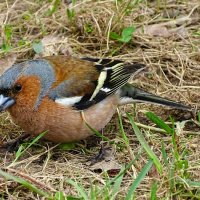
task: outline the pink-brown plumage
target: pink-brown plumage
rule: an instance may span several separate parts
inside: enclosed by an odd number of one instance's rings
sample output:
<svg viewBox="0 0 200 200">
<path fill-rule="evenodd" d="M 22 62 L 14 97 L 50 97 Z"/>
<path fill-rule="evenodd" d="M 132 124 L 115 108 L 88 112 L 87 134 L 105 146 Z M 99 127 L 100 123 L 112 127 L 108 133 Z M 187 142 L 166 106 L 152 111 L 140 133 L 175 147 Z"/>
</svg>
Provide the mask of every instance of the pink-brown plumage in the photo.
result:
<svg viewBox="0 0 200 200">
<path fill-rule="evenodd" d="M 103 129 L 110 120 L 115 112 L 118 104 L 119 99 L 116 95 L 112 95 L 101 102 L 84 111 L 78 111 L 67 106 L 60 105 L 47 98 L 43 99 L 39 108 L 37 112 L 33 111 L 33 106 L 31 101 L 29 104 L 25 97 L 24 99 L 27 103 L 22 106 L 17 105 L 12 106 L 9 111 L 14 122 L 20 126 L 24 130 L 28 133 L 33 135 L 37 135 L 43 131 L 47 131 L 44 137 L 49 140 L 55 142 L 70 142 L 80 140 L 85 138 L 92 134 L 91 130 L 89 129 L 84 120 L 92 127 L 97 130 Z"/>
<path fill-rule="evenodd" d="M 41 85 L 38 77 L 34 76 L 29 76 L 25 77 L 23 76 L 17 80 L 17 83 L 23 85 L 23 89 L 16 97 L 16 103 L 8 109 L 13 120 L 17 124 L 25 131 L 33 135 L 37 135 L 42 132 L 47 131 L 44 138 L 54 142 L 69 142 L 83 139 L 92 134 L 91 130 L 86 125 L 84 120 L 86 120 L 88 124 L 97 130 L 102 130 L 112 117 L 118 104 L 119 99 L 119 95 L 113 95 L 109 97 L 87 110 L 79 111 L 69 106 L 60 105 L 47 97 L 43 98 L 37 111 L 34 110 L 34 106 L 39 94 Z M 74 91 L 75 96 L 77 91 L 79 95 L 88 93 L 94 90 L 94 83 L 91 81 L 97 81 L 99 73 L 89 62 L 70 58 L 62 57 L 58 60 L 58 59 L 47 58 L 47 61 L 51 63 L 51 65 L 55 71 L 56 77 L 56 82 L 51 86 L 54 88 L 70 77 L 75 76 L 76 80 L 71 86 L 71 90 Z M 85 119 L 82 119 L 84 115 Z"/>
</svg>

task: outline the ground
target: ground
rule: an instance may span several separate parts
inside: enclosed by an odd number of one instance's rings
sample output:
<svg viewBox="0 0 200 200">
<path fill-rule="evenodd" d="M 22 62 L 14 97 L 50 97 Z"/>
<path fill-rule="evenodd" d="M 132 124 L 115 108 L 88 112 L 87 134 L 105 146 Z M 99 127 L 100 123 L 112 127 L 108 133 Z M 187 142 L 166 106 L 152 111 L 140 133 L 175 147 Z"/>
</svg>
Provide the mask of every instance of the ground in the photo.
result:
<svg viewBox="0 0 200 200">
<path fill-rule="evenodd" d="M 125 62 L 140 62 L 148 65 L 148 70 L 132 80 L 133 84 L 150 92 L 183 103 L 192 107 L 192 111 L 183 111 L 151 104 L 139 104 L 120 107 L 113 119 L 102 132 L 108 142 L 96 136 L 75 144 L 65 145 L 53 144 L 46 141 L 25 142 L 16 153 L 9 153 L 4 150 L 0 150 L 0 195 L 2 199 L 116 199 L 188 199 L 200 199 L 200 154 L 199 149 L 200 137 L 200 115 L 198 111 L 200 104 L 200 7 L 199 0 L 187 0 L 177 1 L 153 0 L 149 1 L 137 0 L 108 0 L 102 1 L 82 0 L 34 0 L 6 0 L 0 2 L 0 14 L 1 34 L 0 41 L 1 71 L 14 62 L 18 62 L 28 59 L 57 54 L 94 57 L 106 57 L 123 60 Z M 0 118 L 0 137 L 2 141 L 8 141 L 20 135 L 24 132 L 12 122 L 8 113 L 1 113 Z M 92 165 L 88 160 L 98 152 L 101 144 L 109 146 L 105 160 Z M 127 112 L 131 114 L 140 131 L 139 135 L 134 132 L 131 121 L 127 116 Z M 155 125 L 155 115 L 152 122 L 147 115 L 148 110 L 163 120 Z M 173 133 L 165 132 L 167 124 L 172 128 L 175 120 L 175 125 Z M 122 119 L 123 126 L 120 126 L 119 119 Z M 145 137 L 146 144 L 141 143 Z M 145 136 L 142 140 L 140 135 Z M 150 151 L 154 152 L 153 157 Z"/>
</svg>

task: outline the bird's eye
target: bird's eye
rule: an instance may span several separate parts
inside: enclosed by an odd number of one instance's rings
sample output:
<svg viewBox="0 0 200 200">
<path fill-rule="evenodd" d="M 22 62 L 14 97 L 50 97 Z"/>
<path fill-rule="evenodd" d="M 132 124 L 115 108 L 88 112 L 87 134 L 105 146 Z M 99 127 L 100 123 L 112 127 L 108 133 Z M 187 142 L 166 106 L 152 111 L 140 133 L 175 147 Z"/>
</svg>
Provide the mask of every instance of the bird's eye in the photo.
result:
<svg viewBox="0 0 200 200">
<path fill-rule="evenodd" d="M 14 90 L 17 92 L 20 92 L 22 88 L 21 84 L 17 84 L 14 86 Z"/>
</svg>

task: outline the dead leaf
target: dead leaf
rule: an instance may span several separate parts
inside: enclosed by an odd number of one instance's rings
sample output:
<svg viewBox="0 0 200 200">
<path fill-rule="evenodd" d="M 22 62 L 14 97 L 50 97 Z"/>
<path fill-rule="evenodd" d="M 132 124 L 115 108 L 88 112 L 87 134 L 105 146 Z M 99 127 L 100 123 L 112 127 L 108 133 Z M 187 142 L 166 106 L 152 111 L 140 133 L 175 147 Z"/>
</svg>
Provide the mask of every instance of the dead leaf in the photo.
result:
<svg viewBox="0 0 200 200">
<path fill-rule="evenodd" d="M 94 164 L 94 165 L 89 168 L 94 171 L 97 170 L 107 171 L 112 170 L 116 170 L 121 169 L 122 166 L 114 159 L 108 161 L 104 160 L 102 161 Z"/>
<path fill-rule="evenodd" d="M 182 135 L 183 133 L 183 129 L 184 129 L 187 122 L 190 122 L 190 120 L 186 120 L 181 122 L 176 122 L 176 131 L 177 135 Z"/>
<path fill-rule="evenodd" d="M 16 54 L 12 54 L 5 56 L 5 57 L 0 59 L 0 75 L 3 74 L 4 70 L 5 71 L 12 66 L 15 62 L 17 57 Z"/>
<path fill-rule="evenodd" d="M 149 25 L 144 27 L 144 33 L 149 35 L 152 36 L 166 37 L 170 37 L 171 35 L 170 31 L 167 29 L 168 28 L 160 24 L 155 24 L 153 25 Z"/>
<path fill-rule="evenodd" d="M 72 54 L 72 50 L 69 44 L 68 43 L 68 38 L 62 38 L 58 36 L 51 35 L 47 35 L 49 36 L 45 36 L 41 41 L 42 45 L 42 52 L 39 54 L 37 54 L 36 53 L 35 58 L 39 57 L 43 57 L 48 56 L 57 55 L 61 54 L 66 55 L 68 56 Z"/>
<path fill-rule="evenodd" d="M 179 10 L 176 8 L 172 8 L 174 7 L 163 10 L 163 18 L 173 18 L 171 19 L 178 17 L 179 13 L 180 15 L 180 10 Z"/>
<path fill-rule="evenodd" d="M 179 38 L 184 38 L 188 37 L 188 33 L 187 29 L 183 26 L 173 29 L 170 30 L 171 34 L 173 34 Z"/>
<path fill-rule="evenodd" d="M 66 56 L 69 56 L 73 54 L 73 51 L 69 44 L 67 44 L 64 46 L 65 45 L 61 46 L 60 52 L 62 52 L 60 53 Z"/>
<path fill-rule="evenodd" d="M 108 171 L 117 170 L 121 169 L 122 166 L 119 164 L 115 158 L 115 149 L 113 148 L 108 148 L 105 150 L 106 152 L 104 156 L 104 159 L 102 161 L 98 162 L 97 162 L 91 166 L 90 165 L 90 170 L 97 171 Z"/>
<path fill-rule="evenodd" d="M 43 49 L 42 54 L 42 56 L 48 56 L 57 55 L 58 49 L 57 50 L 58 46 L 59 42 L 60 42 L 60 38 L 57 36 L 49 35 L 47 36 L 46 36 L 43 38 L 41 42 L 42 42 Z"/>
<path fill-rule="evenodd" d="M 175 19 L 162 23 L 158 24 L 163 26 L 170 27 L 181 26 L 187 24 L 187 25 L 191 23 L 193 20 L 193 19 L 188 16 L 182 16 L 180 17 L 176 19 Z"/>
</svg>

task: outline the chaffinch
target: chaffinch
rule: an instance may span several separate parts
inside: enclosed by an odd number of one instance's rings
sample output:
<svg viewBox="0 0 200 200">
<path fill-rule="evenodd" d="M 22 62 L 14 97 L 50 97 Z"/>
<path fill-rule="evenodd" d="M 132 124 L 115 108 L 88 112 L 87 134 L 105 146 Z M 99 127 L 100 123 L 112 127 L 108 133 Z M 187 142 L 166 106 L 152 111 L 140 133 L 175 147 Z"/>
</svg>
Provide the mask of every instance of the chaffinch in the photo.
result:
<svg viewBox="0 0 200 200">
<path fill-rule="evenodd" d="M 34 60 L 29 60 L 21 63 L 15 64 L 2 74 L 0 78 L 0 111 L 7 110 L 16 124 L 29 134 L 36 135 L 46 130 L 47 132 L 44 137 L 48 140 L 58 143 L 68 142 L 80 140 L 85 138 L 92 134 L 91 130 L 86 126 L 85 121 L 92 127 L 97 130 L 102 130 L 111 119 L 118 106 L 123 104 L 132 103 L 136 101 L 141 102 L 150 102 L 169 106 L 181 109 L 189 109 L 184 105 L 154 95 L 137 88 L 132 85 L 127 83 L 130 77 L 134 76 L 146 67 L 142 64 L 137 63 L 125 64 L 119 60 L 84 58 L 80 59 L 69 56 L 52 56 Z"/>
</svg>

